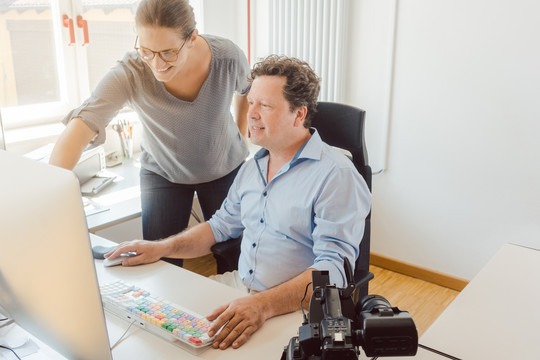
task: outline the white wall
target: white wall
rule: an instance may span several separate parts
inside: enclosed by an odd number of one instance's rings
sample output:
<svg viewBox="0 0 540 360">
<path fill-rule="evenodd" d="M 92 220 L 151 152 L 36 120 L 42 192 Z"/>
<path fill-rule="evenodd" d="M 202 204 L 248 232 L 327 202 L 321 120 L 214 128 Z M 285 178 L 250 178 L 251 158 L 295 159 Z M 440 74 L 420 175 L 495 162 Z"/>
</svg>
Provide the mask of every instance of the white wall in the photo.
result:
<svg viewBox="0 0 540 360">
<path fill-rule="evenodd" d="M 248 29 L 247 10 L 247 0 L 203 0 L 204 33 L 224 37 L 233 41 L 242 49 L 247 57 L 248 44 L 247 27 Z"/>
<path fill-rule="evenodd" d="M 351 4 L 349 22 L 352 26 L 349 41 L 347 97 L 345 101 L 365 109 L 369 137 L 368 146 L 375 167 L 386 163 L 386 171 L 374 177 L 373 190 L 372 251 L 376 253 L 470 280 L 504 243 L 510 242 L 540 248 L 540 81 L 539 2 L 532 0 L 405 0 L 353 0 Z M 393 6 L 397 6 L 393 83 L 389 77 L 392 51 Z M 385 123 L 389 115 L 388 144 L 384 147 L 386 135 Z"/>
<path fill-rule="evenodd" d="M 534 0 L 350 0 L 345 102 L 366 109 L 369 159 L 375 170 L 386 169 L 374 177 L 373 188 L 372 252 L 470 280 L 504 243 L 511 242 L 540 248 L 540 108 L 537 104 L 540 93 L 540 23 L 537 19 L 540 3 Z M 246 51 L 247 41 L 245 18 L 247 11 L 246 0 L 204 0 L 204 18 L 205 32 L 230 38 Z M 252 1 L 252 7 L 264 10 L 266 1 Z M 258 11 L 252 21 L 255 25 L 265 22 Z M 253 43 L 255 52 L 265 44 Z M 265 40 L 252 33 L 254 42 Z M 394 13 L 396 20 L 394 48 Z"/>
</svg>

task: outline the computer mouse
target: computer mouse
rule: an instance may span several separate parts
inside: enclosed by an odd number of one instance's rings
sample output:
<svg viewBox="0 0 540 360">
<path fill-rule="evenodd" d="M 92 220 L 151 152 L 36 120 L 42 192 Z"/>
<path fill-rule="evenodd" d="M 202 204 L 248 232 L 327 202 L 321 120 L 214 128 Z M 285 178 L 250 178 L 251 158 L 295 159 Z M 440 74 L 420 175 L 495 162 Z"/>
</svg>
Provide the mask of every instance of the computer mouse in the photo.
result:
<svg viewBox="0 0 540 360">
<path fill-rule="evenodd" d="M 122 254 L 118 257 L 115 259 L 111 260 L 107 258 L 106 257 L 103 261 L 103 266 L 107 267 L 118 266 L 116 265 L 121 265 L 123 261 L 126 257 L 131 257 L 136 255 L 136 253 L 134 252 L 130 252 L 128 253 Z"/>
<path fill-rule="evenodd" d="M 104 259 L 104 255 L 113 250 L 116 248 L 116 244 L 115 246 L 104 246 L 98 245 L 92 247 L 92 252 L 94 259 Z"/>
</svg>

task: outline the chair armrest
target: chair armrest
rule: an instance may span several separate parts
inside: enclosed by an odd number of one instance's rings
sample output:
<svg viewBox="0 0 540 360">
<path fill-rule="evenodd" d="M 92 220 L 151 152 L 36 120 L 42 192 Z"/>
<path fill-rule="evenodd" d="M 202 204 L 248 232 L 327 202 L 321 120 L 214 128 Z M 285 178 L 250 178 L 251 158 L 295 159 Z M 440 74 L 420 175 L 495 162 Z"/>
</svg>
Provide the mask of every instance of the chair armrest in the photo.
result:
<svg viewBox="0 0 540 360">
<path fill-rule="evenodd" d="M 216 260 L 217 266 L 217 273 L 222 274 L 229 271 L 233 271 L 238 269 L 238 261 L 240 253 L 240 247 L 242 236 L 228 240 L 227 241 L 214 244 L 211 248 L 211 250 Z"/>
</svg>

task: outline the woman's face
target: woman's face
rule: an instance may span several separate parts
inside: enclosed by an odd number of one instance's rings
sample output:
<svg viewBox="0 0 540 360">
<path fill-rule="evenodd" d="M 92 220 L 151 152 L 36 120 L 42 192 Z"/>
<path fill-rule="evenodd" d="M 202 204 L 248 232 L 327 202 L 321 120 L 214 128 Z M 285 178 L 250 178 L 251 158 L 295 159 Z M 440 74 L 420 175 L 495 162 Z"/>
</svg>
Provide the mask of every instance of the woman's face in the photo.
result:
<svg viewBox="0 0 540 360">
<path fill-rule="evenodd" d="M 188 53 L 196 37 L 196 31 L 187 39 L 182 39 L 180 31 L 170 28 L 146 26 L 141 26 L 137 28 L 138 36 L 138 43 L 136 47 L 140 48 L 139 54 L 152 71 L 156 79 L 161 82 L 167 83 L 174 79 L 178 74 L 187 61 Z M 174 53 L 178 53 L 176 59 L 170 61 L 166 61 L 162 58 L 169 59 Z M 151 59 L 145 59 L 141 54 L 142 51 L 150 55 Z M 161 51 L 161 56 L 157 53 Z"/>
</svg>

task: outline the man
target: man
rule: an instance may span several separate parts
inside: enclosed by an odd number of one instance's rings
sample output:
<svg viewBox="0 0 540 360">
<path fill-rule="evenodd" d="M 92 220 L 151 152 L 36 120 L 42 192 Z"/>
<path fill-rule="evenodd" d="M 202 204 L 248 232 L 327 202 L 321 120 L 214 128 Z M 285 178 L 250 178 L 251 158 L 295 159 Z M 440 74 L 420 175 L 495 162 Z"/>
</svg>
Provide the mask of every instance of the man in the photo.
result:
<svg viewBox="0 0 540 360">
<path fill-rule="evenodd" d="M 329 270 L 331 283 L 343 287 L 345 283 L 343 261 L 346 256 L 354 263 L 364 230 L 364 222 L 370 208 L 370 193 L 363 179 L 350 160 L 338 151 L 323 143 L 315 129 L 310 128 L 311 119 L 316 110 L 319 88 L 319 79 L 307 64 L 293 58 L 270 56 L 255 66 L 251 73 L 251 89 L 248 95 L 248 129 L 252 142 L 263 148 L 241 168 L 220 210 L 208 221 L 176 235 L 158 242 L 135 241 L 122 244 L 107 256 L 112 259 L 122 253 L 134 251 L 137 256 L 123 260 L 124 266 L 153 262 L 163 257 L 191 258 L 209 254 L 212 244 L 236 237 L 243 231 L 243 237 L 238 271 L 219 276 L 217 280 L 238 284 L 252 294 L 217 308 L 207 319 L 214 321 L 210 336 L 225 325 L 217 335 L 213 344 L 214 348 L 240 347 L 268 318 L 297 310 L 314 270 Z"/>
</svg>

